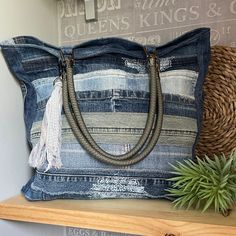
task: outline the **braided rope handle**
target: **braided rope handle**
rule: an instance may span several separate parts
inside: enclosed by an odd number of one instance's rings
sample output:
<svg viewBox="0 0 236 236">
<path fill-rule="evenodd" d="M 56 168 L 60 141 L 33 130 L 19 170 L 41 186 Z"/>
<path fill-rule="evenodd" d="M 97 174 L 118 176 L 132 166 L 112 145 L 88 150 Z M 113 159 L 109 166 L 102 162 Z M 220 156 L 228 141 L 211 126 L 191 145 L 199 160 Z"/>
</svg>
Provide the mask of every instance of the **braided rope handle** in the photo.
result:
<svg viewBox="0 0 236 236">
<path fill-rule="evenodd" d="M 63 90 L 63 102 L 65 114 L 74 134 L 81 145 L 87 152 L 100 161 L 105 163 L 120 166 L 125 166 L 134 164 L 144 159 L 154 148 L 159 138 L 163 120 L 163 103 L 159 71 L 159 67 L 156 54 L 147 55 L 150 83 L 150 99 L 149 110 L 144 130 L 138 142 L 129 152 L 121 155 L 113 155 L 104 151 L 98 145 L 90 134 L 83 119 L 76 97 L 73 78 L 73 60 L 69 58 L 64 59 L 65 69 L 62 74 Z"/>
</svg>

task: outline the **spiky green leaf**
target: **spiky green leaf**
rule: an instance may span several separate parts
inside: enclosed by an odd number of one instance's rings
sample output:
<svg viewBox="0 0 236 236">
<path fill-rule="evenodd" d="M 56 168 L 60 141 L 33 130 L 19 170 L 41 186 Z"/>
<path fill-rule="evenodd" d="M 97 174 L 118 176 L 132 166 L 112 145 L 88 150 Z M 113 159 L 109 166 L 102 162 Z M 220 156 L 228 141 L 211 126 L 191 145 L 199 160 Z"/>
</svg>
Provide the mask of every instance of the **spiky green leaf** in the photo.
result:
<svg viewBox="0 0 236 236">
<path fill-rule="evenodd" d="M 210 158 L 206 156 L 204 160 L 197 157 L 195 162 L 191 160 L 186 160 L 181 163 L 180 161 L 175 165 L 171 165 L 174 171 L 172 172 L 174 177 L 170 179 L 173 183 L 172 188 L 167 190 L 171 196 L 176 197 L 176 200 L 174 201 L 175 207 L 182 208 L 184 207 L 188 209 L 191 207 L 197 208 L 195 209 L 202 208 L 203 213 L 209 208 L 213 206 L 216 212 L 223 211 L 227 211 L 230 207 L 236 203 L 236 150 L 234 150 L 228 158 L 224 155 L 218 156 L 214 155 L 214 158 Z"/>
</svg>

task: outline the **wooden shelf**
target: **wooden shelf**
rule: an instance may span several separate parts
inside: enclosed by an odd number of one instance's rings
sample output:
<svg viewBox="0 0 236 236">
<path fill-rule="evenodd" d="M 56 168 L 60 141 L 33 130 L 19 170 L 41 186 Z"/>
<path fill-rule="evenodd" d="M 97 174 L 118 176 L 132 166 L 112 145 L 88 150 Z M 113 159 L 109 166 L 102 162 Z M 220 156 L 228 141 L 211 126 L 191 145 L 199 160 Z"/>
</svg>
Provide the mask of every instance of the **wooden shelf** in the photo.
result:
<svg viewBox="0 0 236 236">
<path fill-rule="evenodd" d="M 172 235 L 196 236 L 209 235 L 215 236 L 222 235 L 236 235 L 236 211 L 233 211 L 229 217 L 225 217 L 219 214 L 209 211 L 203 214 L 197 211 L 186 211 L 174 210 L 170 202 L 162 200 L 58 200 L 43 202 L 30 202 L 26 200 L 20 195 L 4 201 L 0 203 L 0 218 L 3 219 L 50 224 L 54 225 L 78 227 L 134 234 L 143 235 L 167 236 Z"/>
</svg>

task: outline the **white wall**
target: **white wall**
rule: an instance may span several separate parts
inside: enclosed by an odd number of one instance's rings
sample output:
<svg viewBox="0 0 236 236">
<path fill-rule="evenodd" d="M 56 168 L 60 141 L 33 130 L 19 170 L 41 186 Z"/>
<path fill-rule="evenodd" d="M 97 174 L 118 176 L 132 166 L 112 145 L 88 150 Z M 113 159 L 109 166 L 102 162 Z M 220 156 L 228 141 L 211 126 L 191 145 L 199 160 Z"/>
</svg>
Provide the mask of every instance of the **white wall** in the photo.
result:
<svg viewBox="0 0 236 236">
<path fill-rule="evenodd" d="M 9 72 L 0 52 L 0 140 L 0 200 L 10 197 L 19 193 L 22 186 L 30 178 L 31 170 L 27 165 L 28 151 L 25 135 L 25 128 L 23 118 L 23 105 L 22 96 L 19 85 Z M 0 0 L 0 41 L 19 35 L 32 35 L 38 37 L 43 40 L 50 43 L 57 44 L 57 15 L 56 0 Z M 63 228 L 44 225 L 5 221 L 0 220 L 0 235 L 9 236 L 39 236 L 43 235 L 48 236 L 58 236 L 63 235 Z"/>
</svg>

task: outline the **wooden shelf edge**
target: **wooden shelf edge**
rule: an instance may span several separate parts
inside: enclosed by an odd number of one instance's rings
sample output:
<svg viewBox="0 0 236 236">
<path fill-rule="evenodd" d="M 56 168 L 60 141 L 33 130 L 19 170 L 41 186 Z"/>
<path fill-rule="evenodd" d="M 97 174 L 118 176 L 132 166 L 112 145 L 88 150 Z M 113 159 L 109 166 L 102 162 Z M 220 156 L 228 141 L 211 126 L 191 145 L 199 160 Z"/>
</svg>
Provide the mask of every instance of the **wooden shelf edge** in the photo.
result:
<svg viewBox="0 0 236 236">
<path fill-rule="evenodd" d="M 164 236 L 169 234 L 191 236 L 212 235 L 216 236 L 225 235 L 236 235 L 236 216 L 234 212 L 227 218 L 212 212 L 204 214 L 194 211 L 177 211 L 173 210 L 169 202 L 157 200 L 95 200 L 97 201 L 89 200 L 57 200 L 49 202 L 28 202 L 20 195 L 9 199 L 0 203 L 0 218 L 3 219 L 56 225 L 86 228 L 109 231 L 142 235 L 159 235 Z"/>
</svg>

